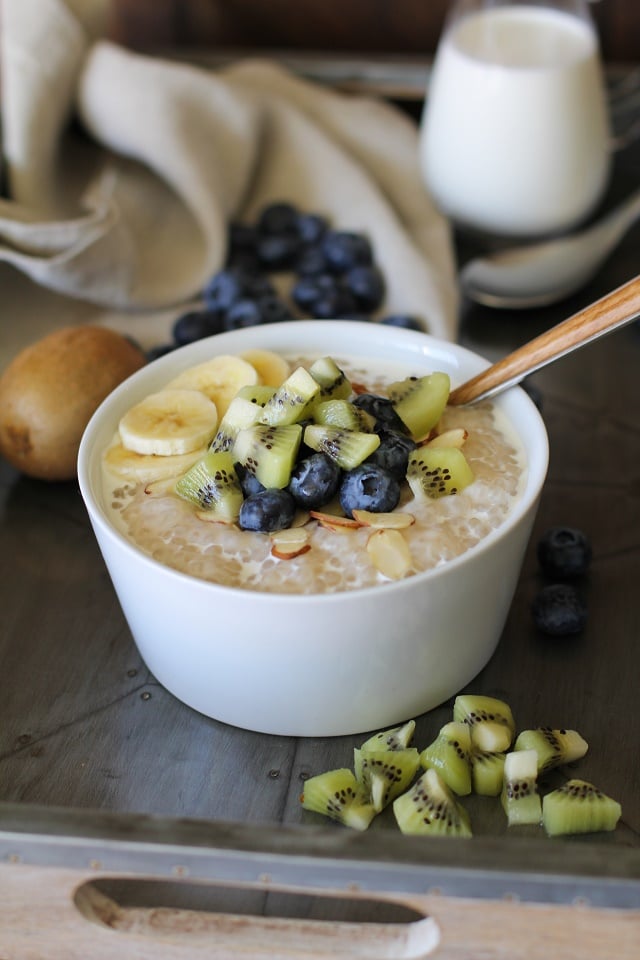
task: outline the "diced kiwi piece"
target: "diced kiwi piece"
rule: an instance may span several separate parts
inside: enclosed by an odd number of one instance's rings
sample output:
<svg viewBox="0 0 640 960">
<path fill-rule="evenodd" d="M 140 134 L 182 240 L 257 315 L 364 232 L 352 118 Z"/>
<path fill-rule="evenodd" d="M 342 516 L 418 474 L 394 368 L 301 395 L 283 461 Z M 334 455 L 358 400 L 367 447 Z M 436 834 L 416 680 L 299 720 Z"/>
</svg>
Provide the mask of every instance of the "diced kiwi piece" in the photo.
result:
<svg viewBox="0 0 640 960">
<path fill-rule="evenodd" d="M 541 803 L 537 788 L 537 753 L 533 750 L 524 750 L 508 753 L 505 758 L 503 781 L 501 796 L 502 807 L 507 815 L 509 826 L 516 824 L 538 824 L 541 819 Z"/>
<path fill-rule="evenodd" d="M 415 449 L 409 453 L 407 472 L 407 481 L 416 499 L 435 498 L 457 494 L 474 481 L 474 474 L 462 451 L 455 447 L 432 447 L 425 445 Z"/>
<path fill-rule="evenodd" d="M 331 357 L 323 357 L 316 360 L 309 369 L 311 376 L 317 381 L 320 386 L 319 400 L 336 399 L 347 399 L 352 394 L 352 387 L 345 374 Z"/>
<path fill-rule="evenodd" d="M 419 767 L 419 751 L 413 747 L 401 750 L 369 751 L 355 748 L 354 753 L 354 767 L 356 779 L 361 783 L 376 812 L 380 812 L 384 808 L 400 794 L 408 788 Z"/>
<path fill-rule="evenodd" d="M 323 453 L 345 470 L 353 469 L 365 460 L 380 445 L 380 438 L 377 434 L 354 431 L 332 426 L 316 424 L 309 424 L 304 431 L 304 443 L 315 451 Z"/>
<path fill-rule="evenodd" d="M 322 425 L 331 425 L 354 431 L 373 432 L 375 427 L 375 418 L 366 411 L 343 399 L 332 399 L 316 403 L 313 407 L 312 415 L 315 422 Z"/>
<path fill-rule="evenodd" d="M 439 420 L 446 406 L 450 391 L 450 379 L 447 373 L 435 372 L 431 374 L 419 377 L 410 377 L 390 385 L 387 392 L 394 405 L 395 410 L 414 439 L 421 439 L 427 436 Z"/>
<path fill-rule="evenodd" d="M 259 407 L 264 407 L 274 394 L 277 388 L 268 385 L 256 384 L 249 384 L 240 388 L 236 396 L 247 400 Z"/>
<path fill-rule="evenodd" d="M 209 511 L 223 522 L 233 523 L 237 520 L 243 500 L 243 493 L 234 466 L 234 459 L 229 452 L 213 452 L 209 451 L 175 483 L 175 490 L 183 498 L 195 504 L 201 509 Z"/>
<path fill-rule="evenodd" d="M 542 802 L 542 822 L 545 830 L 550 836 L 608 831 L 614 831 L 622 812 L 620 804 L 588 782 L 580 779 L 571 779 L 559 788 L 545 795 Z"/>
<path fill-rule="evenodd" d="M 378 732 L 369 737 L 360 747 L 360 751 L 385 751 L 389 750 L 394 751 L 406 749 L 410 744 L 414 734 L 416 725 L 414 720 L 410 720 L 401 725 Z"/>
<path fill-rule="evenodd" d="M 265 404 L 260 416 L 260 422 L 274 426 L 294 424 L 304 418 L 312 403 L 320 392 L 320 386 L 311 374 L 303 367 L 299 365 L 275 391 Z"/>
<path fill-rule="evenodd" d="M 216 433 L 210 445 L 210 451 L 231 451 L 239 431 L 247 428 L 256 423 L 260 415 L 262 406 L 249 398 L 240 395 L 241 391 L 231 401 L 220 422 Z M 251 391 L 255 391 L 256 387 L 250 387 Z"/>
<path fill-rule="evenodd" d="M 501 794 L 503 784 L 505 753 L 472 750 L 470 757 L 472 784 L 473 792 L 479 795 L 496 797 Z"/>
<path fill-rule="evenodd" d="M 251 473 L 267 488 L 285 488 L 289 482 L 302 437 L 302 427 L 298 424 L 275 427 L 262 424 L 256 424 L 239 432 L 234 444 L 232 457 Z"/>
<path fill-rule="evenodd" d="M 456 697 L 454 702 L 453 719 L 468 724 L 470 728 L 472 744 L 477 749 L 489 752 L 504 752 L 510 748 L 515 730 L 515 725 L 511 709 L 505 702 L 496 698 L 481 695 L 463 694 Z"/>
<path fill-rule="evenodd" d="M 420 762 L 423 767 L 436 769 L 446 784 L 459 796 L 466 795 L 472 791 L 470 759 L 471 743 L 470 729 L 465 723 L 453 721 L 444 725 L 439 732 L 435 740 L 420 753 Z"/>
<path fill-rule="evenodd" d="M 547 727 L 541 727 L 534 729 L 522 731 L 518 736 L 514 746 L 514 750 L 535 750 L 538 757 L 538 769 L 539 773 L 574 761 L 584 756 L 588 749 L 588 744 L 576 730 L 554 729 Z"/>
<path fill-rule="evenodd" d="M 437 771 L 431 768 L 424 773 L 409 790 L 397 798 L 393 803 L 393 811 L 400 830 L 405 834 L 444 835 L 470 837 L 472 832 L 468 813 L 456 799 Z"/>
<path fill-rule="evenodd" d="M 358 782 L 353 772 L 345 767 L 322 773 L 305 781 L 303 793 L 300 798 L 302 806 L 308 810 L 321 814 L 357 830 L 366 830 L 376 813 L 372 804 L 368 801 L 363 788 Z"/>
</svg>

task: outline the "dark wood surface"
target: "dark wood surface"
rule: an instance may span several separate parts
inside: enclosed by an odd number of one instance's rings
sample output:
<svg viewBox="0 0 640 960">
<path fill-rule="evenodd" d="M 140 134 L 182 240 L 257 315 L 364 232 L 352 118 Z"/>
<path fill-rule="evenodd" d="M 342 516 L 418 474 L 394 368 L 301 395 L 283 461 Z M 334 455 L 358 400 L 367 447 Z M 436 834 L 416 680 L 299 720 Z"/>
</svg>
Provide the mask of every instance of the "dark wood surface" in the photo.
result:
<svg viewBox="0 0 640 960">
<path fill-rule="evenodd" d="M 5 804 L 145 814 L 249 824 L 314 827 L 309 836 L 316 838 L 320 819 L 300 809 L 299 796 L 305 778 L 328 768 L 352 764 L 352 750 L 364 737 L 298 740 L 251 733 L 202 717 L 175 700 L 151 676 L 136 651 L 95 542 L 76 484 L 46 484 L 29 479 L 0 463 L 0 818 Z M 550 466 L 539 512 L 510 615 L 495 656 L 468 689 L 508 699 L 520 728 L 542 724 L 577 728 L 590 743 L 589 755 L 575 767 L 575 774 L 593 781 L 621 802 L 624 818 L 612 836 L 567 841 L 566 870 L 573 871 L 571 850 L 596 841 L 615 867 L 617 850 L 640 847 L 640 716 L 637 709 L 640 669 L 640 626 L 637 594 L 640 575 L 640 325 L 635 323 L 539 372 L 531 381 L 540 394 L 550 441 Z M 579 527 L 591 537 L 594 557 L 589 575 L 580 584 L 590 612 L 582 635 L 559 641 L 538 634 L 529 607 L 541 583 L 534 548 L 543 530 L 557 524 Z M 576 296 L 552 308 L 509 313 L 463 303 L 460 340 L 494 360 L 640 272 L 640 227 L 634 227 L 594 280 Z M 508 831 L 498 802 L 474 798 L 467 803 L 479 835 L 507 842 L 514 836 L 533 841 L 542 852 L 552 844 L 536 827 Z M 607 205 L 627 194 L 640 180 L 640 149 L 619 154 Z M 451 702 L 418 719 L 416 745 L 425 746 L 450 716 Z M 387 859 L 398 833 L 389 811 L 372 823 L 371 836 L 379 835 Z M 467 238 L 457 238 L 461 263 L 478 249 Z M 342 828 L 328 824 L 325 831 L 333 838 Z"/>
</svg>

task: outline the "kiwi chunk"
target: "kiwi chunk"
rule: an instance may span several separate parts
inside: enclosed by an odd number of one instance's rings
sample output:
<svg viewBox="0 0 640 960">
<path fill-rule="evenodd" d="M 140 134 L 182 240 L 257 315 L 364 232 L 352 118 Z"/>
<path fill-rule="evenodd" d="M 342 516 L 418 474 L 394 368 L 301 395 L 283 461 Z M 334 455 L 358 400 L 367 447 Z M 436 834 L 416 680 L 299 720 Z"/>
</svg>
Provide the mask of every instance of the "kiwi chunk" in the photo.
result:
<svg viewBox="0 0 640 960">
<path fill-rule="evenodd" d="M 394 408 L 414 439 L 421 439 L 427 436 L 439 420 L 446 406 L 450 391 L 450 379 L 447 373 L 436 372 L 420 377 L 410 377 L 390 385 L 387 392 L 394 404 Z"/>
<path fill-rule="evenodd" d="M 351 470 L 364 461 L 380 444 L 380 438 L 377 434 L 348 430 L 334 426 L 315 424 L 309 424 L 304 431 L 304 443 L 315 451 L 324 453 L 344 470 Z"/>
<path fill-rule="evenodd" d="M 437 770 L 448 787 L 460 796 L 469 794 L 472 789 L 470 760 L 471 742 L 470 729 L 465 723 L 453 721 L 444 725 L 439 732 L 435 740 L 420 753 L 420 764 L 427 769 L 432 768 Z"/>
<path fill-rule="evenodd" d="M 233 452 L 234 459 L 257 478 L 267 488 L 285 488 L 289 482 L 302 437 L 302 428 L 298 423 L 276 427 L 263 424 L 256 424 L 239 432 L 234 443 Z"/>
<path fill-rule="evenodd" d="M 575 730 L 555 729 L 548 727 L 542 727 L 523 731 L 517 737 L 514 750 L 535 750 L 538 758 L 538 772 L 541 773 L 548 770 L 579 759 L 585 755 L 588 749 L 588 744 Z"/>
<path fill-rule="evenodd" d="M 310 374 L 320 386 L 319 399 L 323 401 L 329 399 L 346 399 L 350 397 L 352 392 L 351 384 L 345 374 L 331 357 L 323 357 L 316 360 L 309 369 Z"/>
<path fill-rule="evenodd" d="M 193 503 L 203 510 L 209 511 L 223 522 L 233 523 L 237 520 L 243 500 L 243 493 L 234 466 L 234 460 L 230 452 L 209 452 L 176 481 L 175 489 L 179 496 Z"/>
<path fill-rule="evenodd" d="M 407 481 L 416 499 L 434 499 L 458 493 L 471 484 L 474 479 L 474 474 L 462 451 L 456 447 L 432 447 L 427 445 L 417 448 L 409 454 L 407 470 Z"/>
<path fill-rule="evenodd" d="M 537 753 L 533 750 L 522 750 L 509 753 L 505 756 L 503 785 L 501 795 L 501 802 L 508 819 L 509 826 L 516 824 L 538 824 L 541 819 L 541 804 L 540 797 L 537 791 Z"/>
<path fill-rule="evenodd" d="M 236 396 L 247 400 L 258 407 L 263 408 L 275 393 L 276 388 L 271 386 L 259 384 L 250 384 L 241 387 L 237 392 Z"/>
<path fill-rule="evenodd" d="M 416 725 L 414 720 L 409 720 L 403 724 L 374 734 L 361 744 L 360 751 L 394 751 L 406 749 L 411 742 L 414 734 Z"/>
<path fill-rule="evenodd" d="M 444 835 L 470 837 L 472 833 L 470 822 L 467 812 L 457 800 L 437 771 L 431 767 L 418 779 L 411 789 L 395 799 L 393 803 L 393 811 L 400 830 L 405 834 Z"/>
<path fill-rule="evenodd" d="M 324 401 L 315 404 L 312 411 L 313 419 L 317 424 L 335 426 L 354 431 L 373 432 L 375 427 L 375 418 L 366 411 L 343 399 L 333 399 Z"/>
<path fill-rule="evenodd" d="M 243 388 L 239 392 L 231 401 L 220 422 L 216 433 L 210 445 L 210 451 L 228 451 L 232 450 L 235 440 L 240 430 L 245 429 L 257 422 L 263 406 L 249 396 L 242 396 Z M 256 389 L 263 389 L 255 387 L 249 388 L 253 395 Z"/>
<path fill-rule="evenodd" d="M 506 703 L 501 700 L 487 696 L 465 694 L 457 696 L 454 702 L 453 719 L 468 724 L 470 728 L 472 744 L 477 749 L 489 752 L 504 752 L 510 748 L 515 730 L 515 725 L 511 709 Z"/>
<path fill-rule="evenodd" d="M 304 418 L 312 403 L 320 392 L 320 386 L 311 374 L 303 367 L 299 365 L 275 391 L 265 404 L 260 414 L 260 422 L 272 426 L 280 426 L 293 424 Z"/>
<path fill-rule="evenodd" d="M 380 812 L 410 785 L 419 767 L 419 751 L 413 747 L 400 750 L 369 751 L 355 748 L 354 753 L 354 768 L 357 781 L 361 783 L 376 812 Z"/>
<path fill-rule="evenodd" d="M 559 788 L 545 795 L 542 802 L 542 822 L 545 830 L 549 836 L 607 831 L 614 831 L 622 812 L 621 806 L 618 802 L 603 793 L 592 784 L 580 779 L 571 779 Z"/>
<path fill-rule="evenodd" d="M 503 785 L 505 754 L 501 752 L 491 752 L 472 750 L 470 757 L 472 784 L 473 792 L 479 795 L 494 797 L 500 795 Z"/>
<path fill-rule="evenodd" d="M 354 773 L 346 767 L 325 772 L 309 779 L 305 783 L 303 793 L 300 798 L 302 806 L 308 810 L 321 814 L 357 830 L 366 830 L 377 811 L 368 800 L 362 785 L 358 783 Z"/>
</svg>

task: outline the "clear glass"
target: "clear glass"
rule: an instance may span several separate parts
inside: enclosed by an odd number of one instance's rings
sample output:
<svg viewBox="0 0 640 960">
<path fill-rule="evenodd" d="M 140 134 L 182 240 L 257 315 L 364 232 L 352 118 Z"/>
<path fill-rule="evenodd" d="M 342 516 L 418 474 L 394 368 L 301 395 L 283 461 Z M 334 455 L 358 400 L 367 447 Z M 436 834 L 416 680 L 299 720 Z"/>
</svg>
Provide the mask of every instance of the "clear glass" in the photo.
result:
<svg viewBox="0 0 640 960">
<path fill-rule="evenodd" d="M 450 10 L 434 61 L 421 125 L 420 158 L 424 179 L 437 205 L 458 224 L 492 235 L 515 237 L 532 237 L 566 231 L 585 219 L 601 199 L 609 180 L 611 159 L 609 125 L 598 38 L 586 0 L 458 0 Z"/>
</svg>

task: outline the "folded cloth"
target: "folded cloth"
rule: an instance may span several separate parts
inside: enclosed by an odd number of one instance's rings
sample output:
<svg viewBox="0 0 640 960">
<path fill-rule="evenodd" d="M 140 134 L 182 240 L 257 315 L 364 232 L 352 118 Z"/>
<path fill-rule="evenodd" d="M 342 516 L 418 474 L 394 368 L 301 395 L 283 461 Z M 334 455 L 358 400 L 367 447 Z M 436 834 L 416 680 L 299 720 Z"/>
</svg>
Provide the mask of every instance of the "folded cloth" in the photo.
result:
<svg viewBox="0 0 640 960">
<path fill-rule="evenodd" d="M 457 314 L 455 267 L 449 224 L 434 207 L 420 176 L 416 125 L 398 109 L 374 98 L 346 96 L 299 78 L 269 60 L 246 60 L 216 71 L 131 52 L 93 35 L 94 23 L 83 22 L 77 10 L 95 12 L 105 0 L 82 5 L 70 0 L 2 0 L 2 91 L 3 149 L 10 200 L 0 200 L 0 257 L 46 288 L 111 309 L 160 309 L 192 300 L 226 260 L 229 222 L 251 221 L 266 203 L 283 200 L 327 217 L 334 228 L 367 233 L 388 286 L 381 313 L 410 313 L 422 318 L 428 332 L 446 339 L 455 339 Z"/>
</svg>

